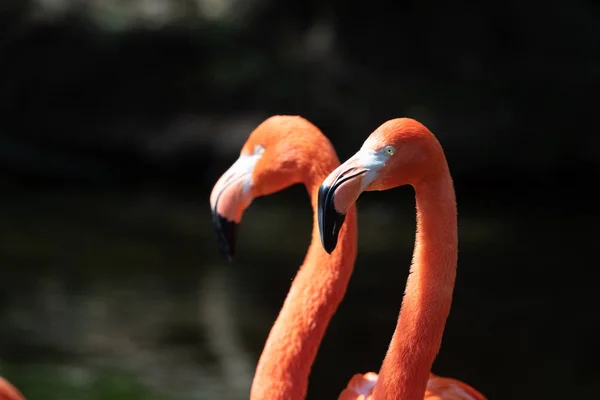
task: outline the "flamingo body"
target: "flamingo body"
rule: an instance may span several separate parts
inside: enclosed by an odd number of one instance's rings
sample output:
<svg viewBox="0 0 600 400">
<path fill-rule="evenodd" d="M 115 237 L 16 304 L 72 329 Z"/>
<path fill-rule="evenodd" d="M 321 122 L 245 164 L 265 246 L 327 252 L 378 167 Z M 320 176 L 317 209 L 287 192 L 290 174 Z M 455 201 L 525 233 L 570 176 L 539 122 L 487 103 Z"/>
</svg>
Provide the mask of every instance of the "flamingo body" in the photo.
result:
<svg viewBox="0 0 600 400">
<path fill-rule="evenodd" d="M 451 378 L 441 377 L 430 373 L 425 393 L 424 400 L 487 400 L 478 390 L 465 383 Z M 371 372 L 364 374 L 356 374 L 350 380 L 347 386 L 342 392 L 337 400 L 373 400 L 372 392 L 377 382 L 378 378 L 377 374 Z"/>
<path fill-rule="evenodd" d="M 25 400 L 24 396 L 10 383 L 6 380 L 0 376 L 0 400 Z"/>
</svg>

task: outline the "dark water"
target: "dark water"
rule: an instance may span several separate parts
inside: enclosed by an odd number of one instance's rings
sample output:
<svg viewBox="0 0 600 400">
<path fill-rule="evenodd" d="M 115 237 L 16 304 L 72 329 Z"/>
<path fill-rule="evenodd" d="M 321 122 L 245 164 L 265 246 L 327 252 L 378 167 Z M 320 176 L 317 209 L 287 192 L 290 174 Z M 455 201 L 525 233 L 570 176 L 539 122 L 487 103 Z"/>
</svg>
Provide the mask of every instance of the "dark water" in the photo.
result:
<svg viewBox="0 0 600 400">
<path fill-rule="evenodd" d="M 210 220 L 206 193 L 185 195 L 161 191 L 119 192 L 66 191 L 32 192 L 4 196 L 1 209 L 0 261 L 3 265 L 0 372 L 20 387 L 29 399 L 246 399 L 256 361 L 298 266 L 302 261 L 310 236 L 311 212 L 300 186 L 255 202 L 244 216 L 236 259 L 231 265 L 220 258 Z M 590 346 L 599 318 L 593 306 L 594 280 L 584 278 L 590 260 L 584 253 L 569 251 L 583 241 L 574 234 L 590 223 L 590 217 L 560 217 L 552 207 L 529 206 L 535 201 L 524 197 L 520 206 L 496 196 L 476 199 L 468 195 L 462 203 L 459 192 L 460 236 L 459 268 L 453 306 L 433 372 L 467 381 L 492 399 L 558 399 L 582 397 L 590 393 L 598 372 Z M 359 256 L 347 295 L 327 332 L 311 375 L 309 399 L 335 398 L 353 373 L 378 370 L 394 328 L 411 257 L 414 234 L 414 202 L 410 190 L 399 189 L 387 203 L 377 202 L 385 195 L 368 192 L 359 202 Z"/>
</svg>

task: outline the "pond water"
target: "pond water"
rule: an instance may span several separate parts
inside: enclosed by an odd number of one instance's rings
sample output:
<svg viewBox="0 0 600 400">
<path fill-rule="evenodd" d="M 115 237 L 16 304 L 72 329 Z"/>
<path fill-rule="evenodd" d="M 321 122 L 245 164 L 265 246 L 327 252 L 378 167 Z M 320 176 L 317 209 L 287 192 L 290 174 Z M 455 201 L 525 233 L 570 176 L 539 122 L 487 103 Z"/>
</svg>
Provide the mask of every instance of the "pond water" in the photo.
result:
<svg viewBox="0 0 600 400">
<path fill-rule="evenodd" d="M 206 193 L 182 195 L 160 191 L 42 191 L 5 195 L 1 206 L 0 259 L 2 266 L 0 372 L 22 389 L 28 399 L 246 399 L 256 362 L 310 239 L 311 211 L 307 201 L 287 202 L 290 198 L 306 196 L 299 187 L 289 193 L 255 201 L 244 216 L 236 259 L 229 264 L 218 255 Z M 467 381 L 492 399 L 573 398 L 591 390 L 593 362 L 581 336 L 598 318 L 586 301 L 591 283 L 560 271 L 583 269 L 583 254 L 571 256 L 572 265 L 562 265 L 561 257 L 577 239 L 564 232 L 574 232 L 587 222 L 584 218 L 559 219 L 552 210 L 508 207 L 501 200 L 494 203 L 475 202 L 460 206 L 460 247 L 458 276 L 453 305 L 434 372 Z M 347 295 L 327 331 L 311 375 L 308 399 L 336 398 L 352 374 L 378 369 L 394 328 L 411 257 L 414 234 L 414 201 L 406 190 L 393 202 L 379 203 L 380 194 L 370 193 L 359 201 L 359 256 Z M 555 381 L 571 382 L 563 389 L 546 383 Z"/>
</svg>

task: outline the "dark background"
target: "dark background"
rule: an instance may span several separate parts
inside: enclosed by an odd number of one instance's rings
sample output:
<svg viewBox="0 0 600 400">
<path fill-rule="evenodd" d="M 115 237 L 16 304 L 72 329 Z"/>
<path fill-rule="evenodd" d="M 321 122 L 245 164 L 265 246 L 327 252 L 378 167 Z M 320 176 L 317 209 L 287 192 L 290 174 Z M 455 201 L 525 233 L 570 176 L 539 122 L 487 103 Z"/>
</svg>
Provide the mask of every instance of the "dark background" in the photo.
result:
<svg viewBox="0 0 600 400">
<path fill-rule="evenodd" d="M 343 161 L 353 154 L 378 124 L 403 115 L 419 119 L 433 131 L 444 146 L 456 185 L 459 207 L 460 255 L 454 303 L 433 372 L 467 381 L 491 399 L 559 399 L 588 397 L 598 385 L 597 228 L 597 195 L 600 143 L 595 121 L 600 70 L 600 10 L 595 3 L 581 1 L 462 3 L 238 0 L 20 0 L 0 4 L 0 333 L 0 373 L 20 387 L 28 399 L 246 399 L 256 361 L 310 240 L 311 212 L 303 186 L 255 201 L 245 215 L 236 260 L 229 265 L 218 255 L 207 199 L 213 184 L 233 161 L 250 131 L 271 114 L 299 114 L 311 120 L 331 139 Z M 309 399 L 335 399 L 353 373 L 378 370 L 395 325 L 414 242 L 414 196 L 408 187 L 382 193 L 367 193 L 359 199 L 359 255 L 348 293 L 329 328 L 310 377 Z"/>
</svg>

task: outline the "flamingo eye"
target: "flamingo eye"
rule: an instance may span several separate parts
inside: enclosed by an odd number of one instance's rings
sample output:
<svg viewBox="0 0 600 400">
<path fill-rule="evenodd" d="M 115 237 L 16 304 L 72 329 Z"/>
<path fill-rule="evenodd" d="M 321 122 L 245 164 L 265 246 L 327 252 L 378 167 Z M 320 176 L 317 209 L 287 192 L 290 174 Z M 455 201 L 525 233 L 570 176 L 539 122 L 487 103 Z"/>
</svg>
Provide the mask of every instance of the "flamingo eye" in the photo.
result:
<svg viewBox="0 0 600 400">
<path fill-rule="evenodd" d="M 391 156 L 395 153 L 395 148 L 393 146 L 389 145 L 383 148 L 383 151 L 386 155 Z"/>
<path fill-rule="evenodd" d="M 264 153 L 265 149 L 262 145 L 257 145 L 254 150 L 254 154 L 257 155 L 262 155 Z"/>
</svg>

